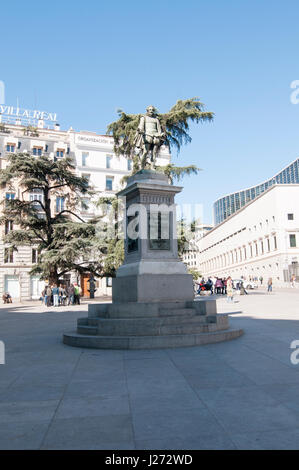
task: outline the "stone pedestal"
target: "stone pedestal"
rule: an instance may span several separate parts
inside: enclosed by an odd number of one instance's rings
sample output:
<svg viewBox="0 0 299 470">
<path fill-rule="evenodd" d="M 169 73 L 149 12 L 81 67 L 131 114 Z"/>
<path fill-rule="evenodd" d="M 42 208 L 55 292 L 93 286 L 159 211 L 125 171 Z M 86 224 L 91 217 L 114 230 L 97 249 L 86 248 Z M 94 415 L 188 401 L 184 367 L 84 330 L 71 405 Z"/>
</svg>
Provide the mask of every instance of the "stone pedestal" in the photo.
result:
<svg viewBox="0 0 299 470">
<path fill-rule="evenodd" d="M 78 320 L 77 333 L 64 334 L 64 343 L 73 346 L 92 348 L 133 349 L 162 348 L 192 346 L 227 340 L 240 336 L 243 330 L 230 330 L 227 315 L 217 315 L 215 299 L 201 299 L 194 302 L 194 296 L 192 275 L 188 274 L 186 266 L 178 257 L 175 207 L 174 196 L 181 191 L 181 187 L 170 185 L 166 175 L 149 170 L 143 170 L 128 179 L 126 188 L 117 194 L 124 200 L 125 214 L 124 226 L 125 240 L 125 257 L 123 265 L 118 269 L 112 284 L 112 304 L 90 304 L 88 318 Z"/>
<path fill-rule="evenodd" d="M 166 175 L 149 170 L 144 170 L 128 179 L 127 187 L 117 195 L 125 199 L 126 211 L 125 229 L 126 233 L 125 248 L 125 258 L 124 263 L 118 270 L 112 286 L 112 296 L 113 302 L 157 302 L 189 300 L 193 300 L 193 285 L 192 276 L 188 274 L 185 264 L 178 259 L 176 225 L 176 210 L 174 202 L 174 196 L 181 191 L 181 187 L 169 185 Z"/>
</svg>

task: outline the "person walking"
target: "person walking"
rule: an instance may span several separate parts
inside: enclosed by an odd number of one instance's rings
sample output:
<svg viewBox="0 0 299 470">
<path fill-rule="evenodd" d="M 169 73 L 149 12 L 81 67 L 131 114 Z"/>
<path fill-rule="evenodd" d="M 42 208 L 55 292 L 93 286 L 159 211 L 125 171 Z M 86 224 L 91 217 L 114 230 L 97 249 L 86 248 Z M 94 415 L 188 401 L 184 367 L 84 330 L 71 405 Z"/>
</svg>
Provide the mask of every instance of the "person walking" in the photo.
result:
<svg viewBox="0 0 299 470">
<path fill-rule="evenodd" d="M 221 294 L 222 284 L 222 282 L 220 278 L 217 278 L 215 285 L 216 294 Z"/>
<path fill-rule="evenodd" d="M 58 289 L 59 294 L 57 295 L 59 295 L 58 299 L 58 303 L 59 305 L 63 305 L 63 299 L 62 301 L 63 291 L 62 286 L 59 286 Z"/>
<path fill-rule="evenodd" d="M 42 305 L 44 304 L 46 307 L 46 301 L 47 297 L 46 292 L 47 287 L 46 284 L 41 294 L 41 297 Z"/>
<path fill-rule="evenodd" d="M 49 284 L 46 288 L 45 304 L 47 307 L 51 306 L 51 300 L 52 294 L 52 290 L 50 285 Z"/>
<path fill-rule="evenodd" d="M 80 295 L 82 291 L 80 287 L 76 282 L 74 285 L 74 303 L 80 305 Z"/>
<path fill-rule="evenodd" d="M 225 296 L 227 293 L 227 280 L 225 277 L 223 280 L 223 292 Z"/>
<path fill-rule="evenodd" d="M 67 290 L 68 298 L 68 305 L 74 305 L 74 298 L 75 292 L 73 283 L 72 285 L 71 283 Z"/>
<path fill-rule="evenodd" d="M 297 277 L 293 274 L 291 278 L 291 287 L 293 288 L 297 287 L 295 285 L 296 278 Z"/>
<path fill-rule="evenodd" d="M 65 286 L 62 286 L 61 289 L 61 305 L 65 306 L 67 301 L 67 294 Z"/>
<path fill-rule="evenodd" d="M 272 287 L 273 281 L 272 283 L 272 279 L 271 276 L 268 280 L 267 286 L 268 286 L 267 290 L 268 292 L 272 292 Z"/>
<path fill-rule="evenodd" d="M 227 301 L 229 302 L 233 302 L 233 285 L 232 278 L 229 276 L 227 279 L 227 284 L 226 288 L 227 292 Z"/>
<path fill-rule="evenodd" d="M 240 283 L 240 295 L 244 295 L 244 294 L 248 295 L 248 293 L 245 288 L 244 286 L 243 279 Z"/>
<path fill-rule="evenodd" d="M 263 282 L 263 278 L 261 275 L 259 279 L 260 280 L 260 284 L 262 287 Z"/>
<path fill-rule="evenodd" d="M 53 303 L 54 307 L 58 307 L 59 305 L 59 289 L 57 285 L 55 284 L 52 290 L 53 298 Z"/>
</svg>

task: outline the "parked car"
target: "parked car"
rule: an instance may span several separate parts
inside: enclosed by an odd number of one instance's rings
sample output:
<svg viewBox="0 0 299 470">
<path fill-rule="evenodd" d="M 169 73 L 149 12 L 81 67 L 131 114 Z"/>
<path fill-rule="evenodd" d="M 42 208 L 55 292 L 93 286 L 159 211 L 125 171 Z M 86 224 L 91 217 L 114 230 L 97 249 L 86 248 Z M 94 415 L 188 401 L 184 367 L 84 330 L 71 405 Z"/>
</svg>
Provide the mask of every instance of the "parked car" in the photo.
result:
<svg viewBox="0 0 299 470">
<path fill-rule="evenodd" d="M 237 284 L 243 282 L 243 285 L 245 289 L 253 289 L 258 288 L 258 286 L 257 282 L 244 280 L 240 279 L 237 279 L 233 280 L 233 287 L 236 289 Z"/>
</svg>

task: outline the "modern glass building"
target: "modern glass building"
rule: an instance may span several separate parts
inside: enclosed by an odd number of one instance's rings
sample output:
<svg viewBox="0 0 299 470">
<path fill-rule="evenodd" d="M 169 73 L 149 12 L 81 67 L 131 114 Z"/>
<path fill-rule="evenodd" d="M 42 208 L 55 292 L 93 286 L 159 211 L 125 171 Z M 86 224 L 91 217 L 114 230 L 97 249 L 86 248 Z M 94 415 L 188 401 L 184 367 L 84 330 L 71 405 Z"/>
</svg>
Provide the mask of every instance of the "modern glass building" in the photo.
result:
<svg viewBox="0 0 299 470">
<path fill-rule="evenodd" d="M 298 158 L 277 174 L 268 180 L 256 186 L 236 192 L 218 199 L 214 204 L 214 224 L 218 225 L 230 216 L 253 200 L 261 194 L 276 184 L 299 184 L 299 158 Z"/>
</svg>

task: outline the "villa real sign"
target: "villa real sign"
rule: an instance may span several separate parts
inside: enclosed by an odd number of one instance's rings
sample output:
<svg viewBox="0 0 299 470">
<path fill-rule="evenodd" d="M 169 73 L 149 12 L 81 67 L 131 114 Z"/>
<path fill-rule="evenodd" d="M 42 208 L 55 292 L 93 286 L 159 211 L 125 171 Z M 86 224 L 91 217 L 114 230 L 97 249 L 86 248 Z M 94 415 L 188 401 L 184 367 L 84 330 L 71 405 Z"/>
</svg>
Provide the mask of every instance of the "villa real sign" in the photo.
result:
<svg viewBox="0 0 299 470">
<path fill-rule="evenodd" d="M 5 105 L 1 104 L 0 107 L 0 114 L 10 117 L 15 118 L 24 119 L 41 120 L 55 122 L 57 121 L 57 113 L 51 113 L 43 111 L 23 109 L 17 107 Z"/>
</svg>

